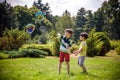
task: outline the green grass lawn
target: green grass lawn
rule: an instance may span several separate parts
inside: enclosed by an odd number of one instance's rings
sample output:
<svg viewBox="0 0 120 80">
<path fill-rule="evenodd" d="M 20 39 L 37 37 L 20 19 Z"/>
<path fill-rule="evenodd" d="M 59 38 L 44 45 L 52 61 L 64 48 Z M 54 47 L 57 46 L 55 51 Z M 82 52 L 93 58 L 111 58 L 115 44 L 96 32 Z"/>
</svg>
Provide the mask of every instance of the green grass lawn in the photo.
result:
<svg viewBox="0 0 120 80">
<path fill-rule="evenodd" d="M 71 71 L 69 75 L 66 72 L 66 65 L 67 64 L 63 63 L 62 72 L 62 74 L 58 74 L 58 58 L 24 58 L 10 59 L 6 59 L 0 60 L 0 80 L 120 80 L 120 57 L 118 56 L 116 57 L 100 57 L 88 58 L 87 56 L 85 63 L 88 70 L 88 74 L 84 74 L 80 73 L 81 71 L 81 70 L 77 64 L 77 58 L 71 58 L 71 62 L 70 63 L 71 67 Z"/>
</svg>

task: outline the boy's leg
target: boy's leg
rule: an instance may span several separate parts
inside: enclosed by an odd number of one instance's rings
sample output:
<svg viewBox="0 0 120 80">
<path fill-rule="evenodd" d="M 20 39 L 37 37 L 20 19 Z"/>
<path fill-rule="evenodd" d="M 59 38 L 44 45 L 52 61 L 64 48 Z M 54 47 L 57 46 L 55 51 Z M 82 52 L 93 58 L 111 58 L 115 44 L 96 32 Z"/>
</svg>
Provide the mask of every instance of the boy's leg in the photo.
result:
<svg viewBox="0 0 120 80">
<path fill-rule="evenodd" d="M 59 58 L 60 56 L 59 63 L 59 67 L 58 65 L 59 70 L 59 74 L 61 74 L 62 62 L 64 62 L 64 53 L 62 52 L 60 52 Z"/>
<path fill-rule="evenodd" d="M 86 67 L 83 65 L 79 66 L 82 68 L 83 72 L 87 72 Z"/>
<path fill-rule="evenodd" d="M 61 72 L 62 62 L 59 62 L 59 67 L 58 65 L 59 69 L 59 74 L 61 74 Z"/>
<path fill-rule="evenodd" d="M 69 75 L 70 71 L 70 66 L 69 62 L 66 62 L 67 68 L 67 72 Z"/>
<path fill-rule="evenodd" d="M 84 71 L 82 72 L 87 72 L 86 67 L 84 65 L 85 57 L 81 56 L 83 57 L 79 57 L 78 59 L 78 63 L 82 69 Z"/>
<path fill-rule="evenodd" d="M 70 59 L 70 55 L 66 53 L 65 55 L 65 59 L 67 68 L 67 72 L 69 75 L 70 71 L 70 64 L 69 63 Z"/>
</svg>

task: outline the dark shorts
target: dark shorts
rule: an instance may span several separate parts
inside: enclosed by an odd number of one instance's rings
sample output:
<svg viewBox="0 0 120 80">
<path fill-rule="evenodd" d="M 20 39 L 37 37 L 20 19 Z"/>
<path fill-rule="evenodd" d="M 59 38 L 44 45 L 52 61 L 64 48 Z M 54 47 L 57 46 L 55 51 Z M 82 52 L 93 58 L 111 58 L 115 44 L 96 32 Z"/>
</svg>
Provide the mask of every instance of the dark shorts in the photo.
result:
<svg viewBox="0 0 120 80">
<path fill-rule="evenodd" d="M 62 52 L 61 51 L 59 57 L 60 57 L 59 61 L 62 62 L 64 62 L 64 58 L 66 62 L 69 62 L 70 60 L 70 54 Z"/>
<path fill-rule="evenodd" d="M 78 61 L 78 65 L 83 66 L 83 64 L 84 66 L 85 56 L 79 56 Z"/>
</svg>

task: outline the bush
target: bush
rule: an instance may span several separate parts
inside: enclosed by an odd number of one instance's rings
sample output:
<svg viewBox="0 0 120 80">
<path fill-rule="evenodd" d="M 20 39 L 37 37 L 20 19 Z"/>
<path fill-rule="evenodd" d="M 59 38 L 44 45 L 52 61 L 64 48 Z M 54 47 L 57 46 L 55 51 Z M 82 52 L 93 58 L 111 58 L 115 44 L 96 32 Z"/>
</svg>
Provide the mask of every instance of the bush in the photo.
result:
<svg viewBox="0 0 120 80">
<path fill-rule="evenodd" d="M 59 56 L 59 52 L 60 42 L 60 37 L 59 39 L 56 31 L 52 31 L 49 35 L 49 42 L 47 43 L 51 44 L 53 49 L 52 48 L 53 54 L 53 55 L 58 56 Z"/>
<path fill-rule="evenodd" d="M 116 49 L 114 48 L 116 48 L 120 45 L 120 41 L 116 40 L 112 40 L 110 41 L 111 45 L 111 49 L 114 50 Z"/>
<path fill-rule="evenodd" d="M 89 35 L 89 38 L 87 40 L 88 49 L 87 54 L 89 56 L 96 56 L 94 55 L 104 56 L 108 51 L 109 53 L 109 51 L 111 48 L 110 42 L 105 33 L 101 32 L 95 32 L 95 29 L 92 29 Z"/>
<path fill-rule="evenodd" d="M 72 52 L 79 49 L 79 46 L 75 44 L 73 44 L 70 50 L 71 53 L 74 53 Z"/>
<path fill-rule="evenodd" d="M 25 49 L 38 49 L 42 51 L 48 52 L 48 56 L 54 55 L 53 54 L 53 49 L 51 44 L 28 44 L 21 46 L 22 47 L 18 50 Z"/>
<path fill-rule="evenodd" d="M 22 49 L 24 50 L 20 50 L 19 53 L 20 55 L 21 53 L 23 57 L 43 57 L 49 54 L 47 53 L 49 52 L 42 51 L 38 49 Z"/>
<path fill-rule="evenodd" d="M 115 50 L 119 56 L 120 54 L 120 41 L 118 40 L 112 40 L 110 42 L 111 44 L 112 50 Z"/>
<path fill-rule="evenodd" d="M 8 50 L 19 49 L 20 46 L 21 48 L 21 44 L 22 46 L 25 42 L 26 44 L 26 41 L 30 38 L 29 34 L 24 31 L 21 31 L 17 29 L 11 29 L 13 30 L 8 30 L 4 31 L 3 35 L 4 36 L 0 38 L 0 50 Z"/>
<path fill-rule="evenodd" d="M 18 53 L 20 52 L 17 50 L 8 51 L 4 50 L 3 52 L 6 54 L 10 55 L 9 56 L 8 58 L 18 58 L 23 57 L 23 55 Z"/>
<path fill-rule="evenodd" d="M 9 58 L 10 55 L 8 54 L 3 53 L 5 52 L 0 52 L 0 59 L 5 59 Z"/>
<path fill-rule="evenodd" d="M 115 48 L 115 50 L 119 56 L 120 54 L 120 46 L 117 46 L 119 47 Z"/>
</svg>

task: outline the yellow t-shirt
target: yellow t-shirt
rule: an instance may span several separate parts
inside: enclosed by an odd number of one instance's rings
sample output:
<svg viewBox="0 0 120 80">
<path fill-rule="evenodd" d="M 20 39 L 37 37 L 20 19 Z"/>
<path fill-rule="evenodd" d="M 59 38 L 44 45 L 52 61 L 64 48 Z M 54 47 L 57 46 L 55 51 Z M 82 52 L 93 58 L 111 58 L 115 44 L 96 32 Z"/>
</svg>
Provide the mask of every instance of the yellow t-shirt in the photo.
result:
<svg viewBox="0 0 120 80">
<path fill-rule="evenodd" d="M 82 43 L 81 41 L 80 48 L 82 48 L 82 51 L 80 52 L 80 56 L 86 56 L 87 52 L 87 45 L 86 41 L 83 41 Z"/>
</svg>

